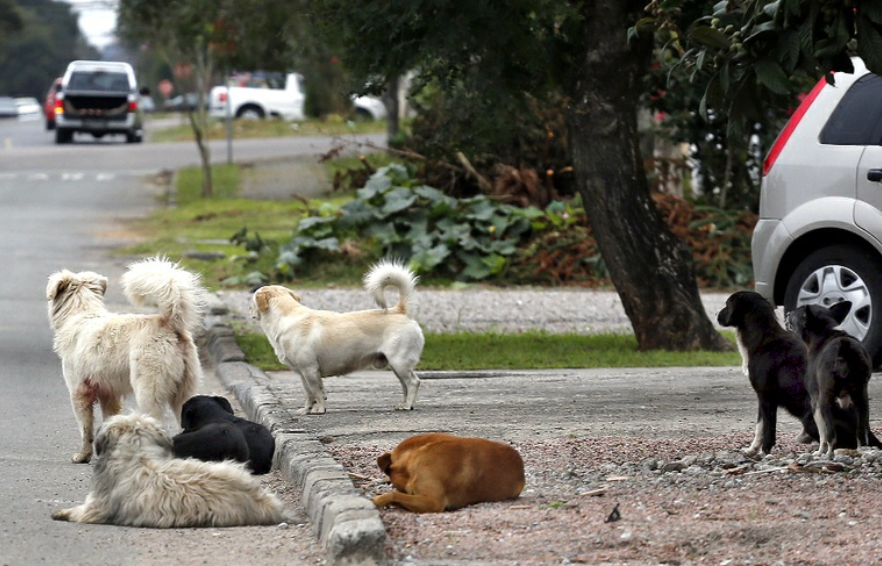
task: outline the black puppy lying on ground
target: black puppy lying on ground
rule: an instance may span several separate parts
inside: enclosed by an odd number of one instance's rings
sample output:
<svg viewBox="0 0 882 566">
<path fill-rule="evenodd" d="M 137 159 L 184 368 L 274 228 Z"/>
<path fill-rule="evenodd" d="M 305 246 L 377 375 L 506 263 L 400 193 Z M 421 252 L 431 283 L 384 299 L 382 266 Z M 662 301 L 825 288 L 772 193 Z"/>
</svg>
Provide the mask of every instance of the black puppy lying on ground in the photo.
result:
<svg viewBox="0 0 882 566">
<path fill-rule="evenodd" d="M 805 382 L 808 365 L 806 345 L 794 334 L 781 326 L 770 303 L 756 292 L 740 291 L 730 296 L 718 316 L 719 325 L 736 328 L 739 348 L 744 361 L 743 370 L 747 374 L 758 399 L 758 416 L 754 441 L 744 451 L 746 455 L 768 454 L 776 442 L 776 427 L 777 411 L 780 406 L 801 421 L 804 430 L 800 437 L 801 442 L 819 441 L 819 433 L 812 411 L 811 400 Z M 855 448 L 856 415 L 854 409 L 837 407 L 833 409 L 834 427 L 839 444 L 835 447 Z M 870 443 L 875 446 L 878 441 L 870 432 Z"/>
<path fill-rule="evenodd" d="M 820 444 L 816 456 L 833 457 L 834 448 L 845 445 L 861 447 L 869 445 L 878 446 L 879 442 L 872 434 L 869 427 L 869 409 L 868 386 L 872 371 L 872 362 L 861 342 L 837 327 L 846 317 L 852 306 L 852 302 L 844 301 L 827 308 L 817 305 L 803 306 L 789 313 L 787 320 L 788 326 L 805 341 L 808 348 L 808 362 L 805 384 L 810 396 L 814 419 L 819 432 Z M 852 407 L 855 415 L 855 428 L 850 438 L 839 436 L 844 433 L 835 426 L 834 412 L 838 407 Z"/>
<path fill-rule="evenodd" d="M 190 398 L 183 404 L 181 423 L 185 434 L 199 432 L 211 425 L 220 424 L 230 424 L 240 431 L 246 443 L 248 452 L 247 465 L 252 474 L 265 474 L 270 471 L 275 447 L 274 438 L 268 429 L 262 425 L 235 416 L 231 405 L 226 398 L 218 396 L 199 395 Z M 214 439 L 206 437 L 215 434 L 219 429 L 212 426 L 204 439 L 204 443 L 227 442 L 230 438 L 218 437 Z"/>
<path fill-rule="evenodd" d="M 204 461 L 216 461 L 233 460 L 244 463 L 249 461 L 250 454 L 247 442 L 243 433 L 236 425 L 223 421 L 209 423 L 195 430 L 185 431 L 173 437 L 173 452 L 176 457 L 181 458 L 192 457 Z"/>
</svg>

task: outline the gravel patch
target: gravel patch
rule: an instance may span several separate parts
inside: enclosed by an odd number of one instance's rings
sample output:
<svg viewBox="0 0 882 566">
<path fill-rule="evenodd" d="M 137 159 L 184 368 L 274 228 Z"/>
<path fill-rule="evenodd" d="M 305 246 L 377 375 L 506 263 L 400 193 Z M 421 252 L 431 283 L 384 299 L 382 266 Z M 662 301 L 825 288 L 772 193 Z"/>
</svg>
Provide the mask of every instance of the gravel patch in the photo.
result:
<svg viewBox="0 0 882 566">
<path fill-rule="evenodd" d="M 632 329 L 617 292 L 580 289 L 543 289 L 521 288 L 500 290 L 496 289 L 469 288 L 457 290 L 417 289 L 415 316 L 425 332 L 481 331 L 486 332 L 519 332 L 538 329 L 553 333 L 631 333 Z M 369 296 L 360 288 L 344 289 L 313 289 L 297 290 L 304 304 L 313 309 L 345 312 L 376 308 Z M 249 319 L 250 293 L 241 291 L 221 291 L 217 293 L 224 303 L 240 317 Z M 725 305 L 729 293 L 703 293 L 702 300 L 710 319 L 716 322 L 716 315 Z"/>
<path fill-rule="evenodd" d="M 877 536 L 882 510 L 876 502 L 882 491 L 882 453 L 878 450 L 842 451 L 831 461 L 811 457 L 807 446 L 782 441 L 770 457 L 749 460 L 734 448 L 749 445 L 752 433 L 670 439 L 608 437 L 555 439 L 514 444 L 524 457 L 527 485 L 520 499 L 508 502 L 476 505 L 448 513 L 420 515 L 394 508 L 380 511 L 389 536 L 387 554 L 395 562 L 474 561 L 517 564 L 699 564 L 732 565 L 867 565 L 882 562 L 882 543 Z M 353 477 L 368 498 L 390 489 L 376 467 L 375 457 L 393 446 L 330 444 L 326 447 Z M 610 520 L 615 508 L 621 518 Z"/>
</svg>

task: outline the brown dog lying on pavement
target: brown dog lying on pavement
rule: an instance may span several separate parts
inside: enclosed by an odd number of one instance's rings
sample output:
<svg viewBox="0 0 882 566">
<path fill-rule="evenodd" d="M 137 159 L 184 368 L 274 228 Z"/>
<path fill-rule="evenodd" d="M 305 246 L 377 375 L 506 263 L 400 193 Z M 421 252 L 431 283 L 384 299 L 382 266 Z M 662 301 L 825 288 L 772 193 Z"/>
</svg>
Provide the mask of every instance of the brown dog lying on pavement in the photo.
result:
<svg viewBox="0 0 882 566">
<path fill-rule="evenodd" d="M 519 453 L 508 444 L 479 438 L 466 438 L 440 433 L 431 433 L 414 436 L 403 441 L 390 453 L 385 453 L 376 459 L 380 468 L 387 475 L 396 490 L 374 497 L 372 501 L 378 507 L 397 505 L 411 511 L 420 513 L 453 510 L 475 503 L 499 501 L 518 498 L 525 485 L 523 461 Z"/>
</svg>

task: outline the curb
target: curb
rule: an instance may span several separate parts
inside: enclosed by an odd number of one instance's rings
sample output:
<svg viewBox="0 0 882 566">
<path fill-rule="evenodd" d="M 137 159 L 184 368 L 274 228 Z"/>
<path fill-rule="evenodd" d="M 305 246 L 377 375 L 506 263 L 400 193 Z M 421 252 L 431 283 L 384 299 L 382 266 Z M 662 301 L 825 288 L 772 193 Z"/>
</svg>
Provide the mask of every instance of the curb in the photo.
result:
<svg viewBox="0 0 882 566">
<path fill-rule="evenodd" d="M 237 345 L 233 329 L 226 323 L 209 316 L 206 320 L 206 333 L 202 339 L 204 347 L 215 364 L 218 378 L 237 399 L 250 420 L 263 424 L 273 433 L 276 443 L 274 463 L 288 483 L 301 491 L 301 501 L 312 524 L 316 535 L 330 562 L 335 565 L 372 565 L 383 566 L 387 564 L 385 553 L 386 532 L 377 508 L 357 490 L 343 468 L 306 429 L 294 428 L 295 420 L 277 398 L 270 387 L 270 377 L 261 370 L 245 362 L 245 355 Z"/>
</svg>

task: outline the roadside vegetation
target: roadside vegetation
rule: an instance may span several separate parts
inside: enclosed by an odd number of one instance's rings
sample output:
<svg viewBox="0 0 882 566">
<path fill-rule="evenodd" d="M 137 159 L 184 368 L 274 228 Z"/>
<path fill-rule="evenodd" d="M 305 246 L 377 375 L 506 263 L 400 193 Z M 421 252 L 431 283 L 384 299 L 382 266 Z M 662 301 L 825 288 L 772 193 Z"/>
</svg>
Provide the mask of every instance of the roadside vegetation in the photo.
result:
<svg viewBox="0 0 882 566">
<path fill-rule="evenodd" d="M 342 238 L 338 243 L 350 252 L 318 251 L 322 257 L 306 261 L 294 272 L 279 267 L 284 247 L 301 234 L 301 221 L 335 217 L 342 208 L 359 202 L 358 192 L 342 185 L 364 182 L 390 162 L 388 155 L 377 155 L 328 161 L 326 165 L 329 178 L 336 179 L 340 189 L 321 199 L 269 201 L 244 199 L 239 193 L 242 171 L 239 166 L 216 166 L 213 173 L 217 187 L 213 198 L 201 197 L 201 168 L 186 168 L 175 174 L 166 199 L 167 204 L 138 225 L 144 241 L 121 251 L 125 254 L 141 256 L 164 253 L 203 275 L 206 284 L 213 289 L 243 289 L 267 283 L 279 283 L 298 288 L 358 285 L 365 270 L 382 252 L 382 246 L 365 245 L 357 252 L 359 239 L 367 243 L 371 238 Z M 533 332 L 514 334 L 462 332 L 449 334 L 428 334 L 420 370 L 532 369 L 578 367 L 723 366 L 740 363 L 736 352 L 705 352 L 640 351 L 633 335 L 587 335 L 545 333 L 539 329 Z M 237 340 L 251 363 L 268 371 L 283 370 L 265 337 L 252 326 L 243 324 L 236 327 Z M 489 277 L 487 281 L 459 277 L 456 273 L 428 270 L 422 280 L 422 286 L 511 285 L 515 283 L 502 277 Z M 591 287 L 607 287 L 609 283 L 600 277 L 590 280 Z M 532 284 L 562 284 L 537 277 Z M 305 238 L 314 240 L 315 232 L 307 230 Z M 377 228 L 358 228 L 374 234 Z M 569 204 L 565 214 L 576 214 Z M 426 203 L 412 202 L 418 210 Z M 389 218 L 379 218 L 379 222 L 389 224 Z"/>
<path fill-rule="evenodd" d="M 321 119 L 312 119 L 295 122 L 286 121 L 281 119 L 251 120 L 233 120 L 232 125 L 232 136 L 236 139 L 245 139 L 278 137 L 357 134 L 385 132 L 386 121 L 349 120 L 335 114 Z M 185 113 L 179 113 L 180 125 L 162 128 L 150 134 L 150 140 L 154 142 L 173 142 L 194 141 L 194 134 Z M 205 136 L 212 140 L 225 139 L 227 135 L 226 123 L 222 120 L 211 120 Z M 177 117 L 172 114 L 154 115 L 153 120 Z"/>
</svg>

